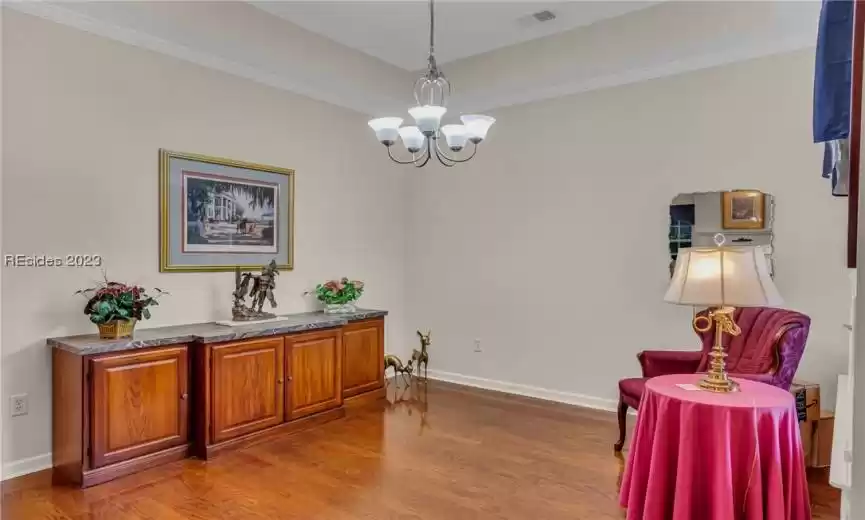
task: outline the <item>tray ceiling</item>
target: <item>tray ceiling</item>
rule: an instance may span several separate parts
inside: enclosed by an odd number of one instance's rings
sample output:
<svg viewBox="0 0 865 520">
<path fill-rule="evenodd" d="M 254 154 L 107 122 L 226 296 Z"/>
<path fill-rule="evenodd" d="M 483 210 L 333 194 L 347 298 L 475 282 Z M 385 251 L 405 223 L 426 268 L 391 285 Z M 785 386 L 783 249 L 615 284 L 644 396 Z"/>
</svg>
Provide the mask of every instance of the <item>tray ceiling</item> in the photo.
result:
<svg viewBox="0 0 865 520">
<path fill-rule="evenodd" d="M 436 54 L 440 64 L 576 28 L 654 5 L 657 1 L 510 2 L 490 1 L 450 1 L 436 2 Z M 424 1 L 346 1 L 252 2 L 256 7 L 323 36 L 407 70 L 419 70 L 425 67 L 428 44 L 429 5 Z M 538 22 L 531 14 L 545 10 L 552 12 L 557 18 L 547 22 Z"/>
</svg>

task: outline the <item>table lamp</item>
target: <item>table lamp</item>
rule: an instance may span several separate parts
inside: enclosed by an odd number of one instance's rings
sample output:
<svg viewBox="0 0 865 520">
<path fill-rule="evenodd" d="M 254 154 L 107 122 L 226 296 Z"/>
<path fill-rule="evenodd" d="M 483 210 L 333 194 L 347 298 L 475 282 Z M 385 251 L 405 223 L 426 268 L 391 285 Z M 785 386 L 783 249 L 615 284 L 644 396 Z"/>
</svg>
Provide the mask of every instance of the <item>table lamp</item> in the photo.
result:
<svg viewBox="0 0 865 520">
<path fill-rule="evenodd" d="M 715 325 L 715 339 L 713 348 L 709 354 L 710 360 L 708 374 L 698 383 L 701 389 L 722 393 L 737 391 L 738 385 L 727 376 L 725 359 L 726 355 L 722 342 L 723 333 L 737 336 L 741 331 L 733 319 L 734 307 L 764 307 L 780 305 L 783 301 L 770 275 L 768 262 L 764 249 L 758 246 L 734 247 L 724 247 L 725 238 L 721 233 L 714 236 L 715 247 L 683 248 L 679 250 L 672 280 L 664 298 L 666 302 L 682 305 L 709 307 L 708 315 L 694 317 L 693 327 L 700 332 L 707 332 Z"/>
</svg>

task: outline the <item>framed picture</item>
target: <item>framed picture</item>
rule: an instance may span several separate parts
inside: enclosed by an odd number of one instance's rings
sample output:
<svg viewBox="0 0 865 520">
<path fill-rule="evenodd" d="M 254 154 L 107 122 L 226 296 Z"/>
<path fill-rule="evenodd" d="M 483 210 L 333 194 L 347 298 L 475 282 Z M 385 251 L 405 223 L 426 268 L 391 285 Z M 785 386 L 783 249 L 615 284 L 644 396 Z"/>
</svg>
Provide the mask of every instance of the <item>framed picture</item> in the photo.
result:
<svg viewBox="0 0 865 520">
<path fill-rule="evenodd" d="M 722 192 L 722 228 L 727 229 L 762 229 L 764 225 L 764 212 L 765 202 L 763 193 L 756 190 L 739 190 L 735 191 Z"/>
<path fill-rule="evenodd" d="M 233 271 L 237 265 L 244 269 L 257 269 L 275 259 L 280 270 L 293 269 L 294 227 L 294 170 L 201 155 L 160 150 L 159 165 L 160 189 L 160 272 L 177 272 Z"/>
</svg>

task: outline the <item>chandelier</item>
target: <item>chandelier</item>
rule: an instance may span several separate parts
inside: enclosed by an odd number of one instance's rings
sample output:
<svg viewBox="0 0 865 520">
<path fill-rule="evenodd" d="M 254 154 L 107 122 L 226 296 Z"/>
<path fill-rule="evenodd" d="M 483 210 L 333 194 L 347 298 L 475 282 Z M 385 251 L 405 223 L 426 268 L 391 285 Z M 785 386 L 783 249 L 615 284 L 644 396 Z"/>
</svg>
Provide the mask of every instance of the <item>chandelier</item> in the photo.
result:
<svg viewBox="0 0 865 520">
<path fill-rule="evenodd" d="M 404 119 L 397 117 L 385 117 L 371 120 L 367 123 L 375 132 L 377 138 L 387 149 L 389 158 L 398 164 L 412 164 L 417 167 L 423 167 L 434 157 L 444 166 L 451 167 L 458 163 L 465 162 L 473 158 L 477 150 L 477 145 L 485 138 L 490 126 L 496 121 L 493 117 L 475 114 L 459 116 L 463 124 L 448 124 L 440 126 L 442 116 L 446 113 L 446 103 L 452 91 L 451 84 L 437 66 L 434 51 L 434 0 L 429 0 L 430 20 L 430 40 L 427 71 L 414 84 L 414 95 L 417 105 L 407 110 L 415 122 L 415 126 L 400 126 Z M 411 159 L 399 160 L 392 154 L 392 147 L 399 136 L 410 155 Z M 469 142 L 472 146 L 471 152 L 460 157 L 450 155 L 440 147 L 440 142 L 443 137 L 450 152 L 457 153 L 463 151 Z"/>
</svg>

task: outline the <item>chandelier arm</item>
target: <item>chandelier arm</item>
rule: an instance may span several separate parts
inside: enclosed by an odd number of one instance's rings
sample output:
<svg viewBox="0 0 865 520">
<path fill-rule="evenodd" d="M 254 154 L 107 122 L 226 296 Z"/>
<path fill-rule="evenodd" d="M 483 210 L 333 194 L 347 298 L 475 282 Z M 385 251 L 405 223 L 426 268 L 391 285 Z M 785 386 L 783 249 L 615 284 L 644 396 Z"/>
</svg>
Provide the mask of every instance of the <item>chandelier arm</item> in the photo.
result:
<svg viewBox="0 0 865 520">
<path fill-rule="evenodd" d="M 449 168 L 454 166 L 456 164 L 441 152 L 437 144 L 436 143 L 435 150 L 435 155 L 438 161 L 444 166 Z"/>
<path fill-rule="evenodd" d="M 442 100 L 443 106 L 445 103 L 444 99 L 450 98 L 453 94 L 453 88 L 450 82 L 444 74 L 445 73 L 440 73 L 440 76 L 443 81 L 442 93 L 443 92 L 442 96 L 443 102 Z M 446 94 L 444 93 L 446 88 Z"/>
<path fill-rule="evenodd" d="M 423 93 L 423 86 L 427 80 L 425 76 L 421 76 L 421 77 L 417 79 L 414 85 L 413 92 L 414 96 L 418 106 L 423 104 L 420 99 Z"/>
<path fill-rule="evenodd" d="M 413 165 L 417 168 L 421 168 L 425 166 L 430 160 L 431 158 L 431 154 L 429 148 L 427 148 L 425 156 L 425 159 L 419 164 L 415 164 Z"/>
<path fill-rule="evenodd" d="M 477 151 L 477 144 L 472 141 L 473 150 L 469 156 L 461 159 L 454 158 L 449 156 L 442 150 L 440 148 L 438 144 L 438 139 L 435 145 L 437 155 L 441 155 L 446 159 L 454 163 L 463 163 L 468 161 L 474 157 Z"/>
<path fill-rule="evenodd" d="M 427 143 L 427 147 L 421 155 L 417 157 L 413 156 L 412 160 L 400 160 L 395 157 L 394 156 L 391 151 L 392 146 L 388 146 L 387 149 L 389 158 L 394 162 L 401 165 L 412 164 L 418 167 L 418 161 L 425 159 L 420 166 L 424 166 L 429 159 L 429 143 Z"/>
</svg>

